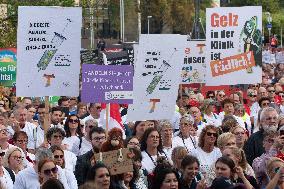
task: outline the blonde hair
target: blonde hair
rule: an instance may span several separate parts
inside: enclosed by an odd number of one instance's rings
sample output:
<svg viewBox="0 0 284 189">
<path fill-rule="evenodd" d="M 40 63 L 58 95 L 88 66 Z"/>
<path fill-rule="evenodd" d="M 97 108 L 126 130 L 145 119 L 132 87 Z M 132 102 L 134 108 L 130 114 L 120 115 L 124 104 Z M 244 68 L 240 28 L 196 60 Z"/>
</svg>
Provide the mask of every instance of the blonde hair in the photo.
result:
<svg viewBox="0 0 284 189">
<path fill-rule="evenodd" d="M 177 159 L 175 158 L 181 156 L 186 157 L 184 156 L 188 155 L 188 153 L 185 147 L 179 146 L 177 147 L 175 147 L 172 152 L 171 159 L 172 157 L 172 161 L 173 160 Z"/>
<path fill-rule="evenodd" d="M 284 164 L 284 161 L 282 159 L 274 157 L 270 158 L 267 162 L 266 167 L 267 172 L 270 178 L 272 171 L 273 173 L 273 164 L 277 162 L 280 162 Z"/>
<path fill-rule="evenodd" d="M 224 149 L 225 145 L 225 144 L 229 139 L 234 138 L 236 141 L 236 137 L 233 133 L 229 132 L 227 132 L 222 134 L 218 137 L 217 142 L 217 147 L 221 149 Z"/>
<path fill-rule="evenodd" d="M 10 167 L 9 164 L 9 158 L 10 158 L 12 153 L 16 151 L 19 151 L 20 152 L 22 157 L 25 158 L 25 156 L 23 152 L 20 148 L 16 147 L 11 147 L 13 148 L 9 148 L 5 154 L 3 160 L 3 166 L 6 167 Z M 24 161 L 22 159 L 22 166 L 25 166 L 23 165 L 24 163 Z"/>
<path fill-rule="evenodd" d="M 230 147 L 225 147 L 225 149 L 230 149 L 232 153 L 233 154 L 237 157 L 241 158 L 240 159 L 238 163 L 238 167 L 239 166 L 245 171 L 247 168 L 248 163 L 247 162 L 245 154 L 243 150 L 237 147 L 229 146 Z"/>
</svg>

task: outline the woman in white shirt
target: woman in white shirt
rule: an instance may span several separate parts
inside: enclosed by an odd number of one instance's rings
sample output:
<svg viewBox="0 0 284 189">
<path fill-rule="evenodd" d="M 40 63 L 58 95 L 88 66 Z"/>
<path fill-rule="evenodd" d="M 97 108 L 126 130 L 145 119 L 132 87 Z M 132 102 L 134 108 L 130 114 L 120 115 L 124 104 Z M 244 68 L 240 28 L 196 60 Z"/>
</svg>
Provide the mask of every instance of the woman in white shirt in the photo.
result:
<svg viewBox="0 0 284 189">
<path fill-rule="evenodd" d="M 64 125 L 64 129 L 66 133 L 66 136 L 62 142 L 62 143 L 67 145 L 67 150 L 71 151 L 72 149 L 73 143 L 80 143 L 80 137 L 83 137 L 83 134 L 80 127 L 80 121 L 77 115 L 72 115 L 68 116 Z"/>
<path fill-rule="evenodd" d="M 217 126 L 215 127 L 221 126 L 222 123 L 220 118 L 219 117 L 215 112 L 214 114 L 214 110 L 215 102 L 211 99 L 205 99 L 201 107 L 201 109 L 203 116 L 203 122 L 207 123 L 206 124 L 206 125 L 211 124 Z"/>
<path fill-rule="evenodd" d="M 5 154 L 5 152 L 0 149 L 0 181 L 4 187 L 8 189 L 13 188 L 13 182 L 11 177 L 10 174 L 7 169 L 3 167 L 3 158 Z"/>
<path fill-rule="evenodd" d="M 4 166 L 9 168 L 14 171 L 15 175 L 16 174 L 24 168 L 24 154 L 20 148 L 16 147 L 13 147 L 9 149 L 8 150 L 5 154 L 3 164 L 4 162 Z"/>
<path fill-rule="evenodd" d="M 206 176 L 210 170 L 211 165 L 214 164 L 217 159 L 222 156 L 221 152 L 219 148 L 215 147 L 217 142 L 218 134 L 218 128 L 213 125 L 208 125 L 203 128 L 201 133 L 199 139 L 198 147 L 192 151 L 192 155 L 196 156 L 199 159 L 200 163 L 201 172 Z"/>
<path fill-rule="evenodd" d="M 152 173 L 156 165 L 157 159 L 160 156 L 166 156 L 162 149 L 162 143 L 160 135 L 156 128 L 148 128 L 144 133 L 141 139 L 141 143 L 142 161 L 142 168 L 147 170 L 148 173 Z"/>
<path fill-rule="evenodd" d="M 190 132 L 194 126 L 193 125 L 194 121 L 192 117 L 189 115 L 185 115 L 187 116 L 183 116 L 180 120 L 180 132 L 177 137 L 176 135 L 173 139 L 173 148 L 180 146 L 185 147 L 188 153 L 189 153 L 194 149 L 197 147 L 196 140 L 196 138 L 195 137 L 190 135 Z"/>
</svg>

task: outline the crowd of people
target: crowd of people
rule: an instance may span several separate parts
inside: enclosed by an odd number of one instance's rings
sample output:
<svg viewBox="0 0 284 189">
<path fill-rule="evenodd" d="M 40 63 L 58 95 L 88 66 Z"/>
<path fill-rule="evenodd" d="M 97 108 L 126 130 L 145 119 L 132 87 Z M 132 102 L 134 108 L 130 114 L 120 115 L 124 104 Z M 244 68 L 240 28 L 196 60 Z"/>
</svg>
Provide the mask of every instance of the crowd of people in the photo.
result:
<svg viewBox="0 0 284 189">
<path fill-rule="evenodd" d="M 112 176 L 109 167 L 102 162 L 94 160 L 94 154 L 101 152 L 103 145 L 107 142 L 110 131 L 106 129 L 101 112 L 103 107 L 101 103 L 84 104 L 78 97 L 60 97 L 57 104 L 52 106 L 48 114 L 40 98 L 16 97 L 12 88 L 0 87 L 0 188 L 9 189 L 75 189 L 79 188 L 116 189 L 227 189 L 235 188 L 258 189 L 284 189 L 284 68 L 284 64 L 272 65 L 263 65 L 262 83 L 248 85 L 246 90 L 240 90 L 229 94 L 222 90 L 214 91 L 208 91 L 204 94 L 188 89 L 180 89 L 173 117 L 166 120 L 142 120 L 134 122 L 126 122 L 127 112 L 127 106 L 121 105 L 121 116 L 123 121 L 123 147 L 128 149 L 132 152 L 133 171 Z M 47 116 L 49 129 L 45 130 L 44 125 Z"/>
</svg>

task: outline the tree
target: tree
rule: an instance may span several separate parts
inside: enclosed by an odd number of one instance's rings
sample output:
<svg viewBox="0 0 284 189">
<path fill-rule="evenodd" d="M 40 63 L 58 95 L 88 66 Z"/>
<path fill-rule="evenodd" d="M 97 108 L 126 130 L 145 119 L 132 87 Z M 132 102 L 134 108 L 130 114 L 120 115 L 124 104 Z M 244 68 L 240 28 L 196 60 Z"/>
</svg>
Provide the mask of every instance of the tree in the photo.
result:
<svg viewBox="0 0 284 189">
<path fill-rule="evenodd" d="M 6 18 L 0 19 L 0 30 L 1 28 L 0 35 L 0 48 L 12 47 L 16 47 L 17 26 L 18 14 L 18 6 L 69 6 L 74 6 L 74 0 L 48 0 L 44 1 L 40 0 L 0 0 L 0 4 L 7 4 L 8 8 L 8 14 Z"/>
</svg>

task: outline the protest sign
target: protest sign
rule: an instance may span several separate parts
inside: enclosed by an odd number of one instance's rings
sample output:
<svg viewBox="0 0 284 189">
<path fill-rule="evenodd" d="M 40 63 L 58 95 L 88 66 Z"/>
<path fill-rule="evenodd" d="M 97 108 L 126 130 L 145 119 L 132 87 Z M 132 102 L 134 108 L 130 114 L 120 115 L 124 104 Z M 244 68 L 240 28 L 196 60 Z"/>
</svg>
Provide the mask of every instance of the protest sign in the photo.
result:
<svg viewBox="0 0 284 189">
<path fill-rule="evenodd" d="M 94 154 L 94 157 L 95 161 L 99 161 L 104 163 L 108 168 L 110 170 L 110 174 L 113 175 L 115 175 L 128 172 L 132 172 L 133 170 L 133 166 L 132 159 L 129 157 L 131 153 L 128 148 L 122 148 L 124 149 L 110 151 L 108 152 L 98 153 Z"/>
<path fill-rule="evenodd" d="M 273 51 L 267 50 L 263 51 L 262 52 L 262 61 L 263 63 L 274 64 L 276 63 L 276 58 L 274 53 L 271 52 Z"/>
<path fill-rule="evenodd" d="M 177 97 L 180 80 L 180 77 L 177 77 L 177 73 L 181 73 L 182 67 L 182 63 L 184 56 L 184 50 L 186 47 L 186 36 L 167 34 L 160 35 L 141 35 L 140 38 L 139 49 L 137 59 L 135 63 L 135 68 L 133 88 L 133 98 L 134 96 L 133 105 L 129 105 L 127 119 L 128 121 L 149 120 L 169 119 L 173 116 Z"/>
<path fill-rule="evenodd" d="M 133 83 L 133 66 L 129 65 L 101 65 L 87 64 L 83 64 L 82 71 L 82 101 L 87 102 L 115 103 L 127 104 L 132 103 Z"/>
<path fill-rule="evenodd" d="M 79 91 L 80 56 L 81 42 L 82 8 L 78 7 L 66 8 L 60 7 L 19 7 L 18 14 L 18 25 L 17 42 L 18 50 L 17 79 L 17 96 L 79 96 Z"/>
<path fill-rule="evenodd" d="M 205 83 L 206 66 L 205 59 L 205 41 L 187 41 L 187 45 L 185 50 L 184 51 L 184 58 L 182 72 L 182 84 L 197 83 Z"/>
<path fill-rule="evenodd" d="M 276 60 L 277 65 L 278 63 L 282 63 L 283 65 L 284 61 L 284 51 L 282 50 L 278 52 L 276 52 L 276 58 L 275 56 Z"/>
<path fill-rule="evenodd" d="M 206 85 L 210 86 L 219 85 L 253 84 L 261 82 L 262 66 L 262 36 L 261 32 L 262 26 L 262 7 L 253 6 L 255 7 L 233 7 L 211 8 L 206 8 L 206 61 L 208 59 L 206 79 Z"/>
<path fill-rule="evenodd" d="M 17 59 L 16 54 L 16 50 L 15 48 L 12 48 L 8 49 L 0 49 L 0 84 L 1 86 L 10 87 L 14 87 L 16 83 L 16 65 Z"/>
</svg>

